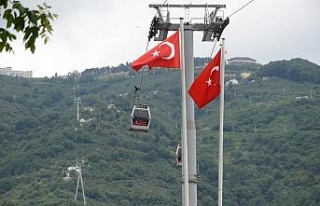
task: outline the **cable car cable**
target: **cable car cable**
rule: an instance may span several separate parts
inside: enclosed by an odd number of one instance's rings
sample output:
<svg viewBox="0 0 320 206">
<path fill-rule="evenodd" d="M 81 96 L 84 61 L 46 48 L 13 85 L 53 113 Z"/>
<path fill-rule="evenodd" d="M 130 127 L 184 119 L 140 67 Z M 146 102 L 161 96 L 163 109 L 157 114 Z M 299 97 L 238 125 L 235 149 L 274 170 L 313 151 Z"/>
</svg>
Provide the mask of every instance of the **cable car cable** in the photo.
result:
<svg viewBox="0 0 320 206">
<path fill-rule="evenodd" d="M 142 69 L 138 72 L 141 72 L 141 78 L 139 86 L 134 86 L 134 104 L 138 104 L 138 101 L 141 95 L 141 92 L 143 80 L 143 69 Z M 154 37 L 156 34 L 154 28 L 154 24 L 156 20 L 157 11 L 153 18 L 150 26 L 149 33 L 146 45 L 146 52 L 147 52 L 149 47 L 149 43 L 152 37 Z M 163 3 L 163 5 L 166 4 L 167 0 L 165 0 Z"/>
<path fill-rule="evenodd" d="M 210 56 L 210 58 L 212 58 L 215 47 L 217 42 L 217 37 L 216 39 L 215 37 L 213 46 Z"/>
<path fill-rule="evenodd" d="M 130 130 L 148 132 L 150 125 L 150 123 L 151 117 L 149 105 L 139 104 L 139 99 L 140 99 L 143 80 L 143 77 L 144 69 L 140 69 L 141 77 L 140 83 L 138 86 L 134 85 L 134 103 L 133 108 L 131 114 L 131 126 Z M 146 47 L 146 52 L 148 52 L 149 43 L 151 38 L 155 36 L 156 34 L 154 27 L 157 20 L 156 15 L 158 14 L 156 13 L 151 22 L 149 33 L 147 40 Z M 164 4 L 168 1 L 166 0 L 165 0 Z"/>
<path fill-rule="evenodd" d="M 229 18 L 238 12 L 243 9 L 255 0 L 252 0 L 250 1 L 238 9 L 230 15 L 227 17 Z"/>
</svg>

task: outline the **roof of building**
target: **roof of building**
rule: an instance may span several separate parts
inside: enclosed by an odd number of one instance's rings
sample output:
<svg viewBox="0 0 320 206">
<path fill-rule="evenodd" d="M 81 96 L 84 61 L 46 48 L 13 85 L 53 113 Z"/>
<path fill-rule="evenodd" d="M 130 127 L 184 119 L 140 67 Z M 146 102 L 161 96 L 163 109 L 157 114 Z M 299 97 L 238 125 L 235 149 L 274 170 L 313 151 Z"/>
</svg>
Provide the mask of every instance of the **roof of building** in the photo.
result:
<svg viewBox="0 0 320 206">
<path fill-rule="evenodd" d="M 228 61 L 242 60 L 256 61 L 257 60 L 247 57 L 234 57 L 227 60 Z"/>
</svg>

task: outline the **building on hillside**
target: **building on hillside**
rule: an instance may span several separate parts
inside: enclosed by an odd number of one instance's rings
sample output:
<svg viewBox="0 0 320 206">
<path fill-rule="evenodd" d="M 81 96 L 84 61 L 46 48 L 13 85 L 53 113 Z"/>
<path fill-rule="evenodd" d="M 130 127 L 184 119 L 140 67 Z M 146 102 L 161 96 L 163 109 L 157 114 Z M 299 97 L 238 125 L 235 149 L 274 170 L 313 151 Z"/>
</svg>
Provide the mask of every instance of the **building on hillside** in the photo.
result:
<svg viewBox="0 0 320 206">
<path fill-rule="evenodd" d="M 108 104 L 108 109 L 116 109 L 116 108 L 115 104 Z"/>
<path fill-rule="evenodd" d="M 238 80 L 237 80 L 234 78 L 226 82 L 226 86 L 233 85 L 238 85 L 239 84 Z"/>
<path fill-rule="evenodd" d="M 251 74 L 250 72 L 243 72 L 239 75 L 244 79 L 248 78 Z"/>
<path fill-rule="evenodd" d="M 230 78 L 235 78 L 238 76 L 236 74 L 232 73 L 226 73 L 225 76 L 225 78 L 232 79 Z"/>
<path fill-rule="evenodd" d="M 11 69 L 13 68 L 9 67 L 4 67 L 6 68 L 0 68 L 0 75 L 9 76 L 17 77 L 28 78 L 32 78 L 32 73 L 34 72 L 30 71 L 16 71 Z"/>
<path fill-rule="evenodd" d="M 231 65 L 236 65 L 251 64 L 256 64 L 256 60 L 248 57 L 233 57 L 235 58 L 231 58 L 227 60 L 227 63 Z"/>
<path fill-rule="evenodd" d="M 79 79 L 81 77 L 81 73 L 79 72 L 77 71 L 79 70 L 73 70 L 73 72 L 68 72 L 67 77 L 74 77 Z"/>
<path fill-rule="evenodd" d="M 95 107 L 87 106 L 86 106 L 82 108 L 84 109 L 82 110 L 86 111 L 90 111 L 91 112 L 95 110 Z"/>
</svg>

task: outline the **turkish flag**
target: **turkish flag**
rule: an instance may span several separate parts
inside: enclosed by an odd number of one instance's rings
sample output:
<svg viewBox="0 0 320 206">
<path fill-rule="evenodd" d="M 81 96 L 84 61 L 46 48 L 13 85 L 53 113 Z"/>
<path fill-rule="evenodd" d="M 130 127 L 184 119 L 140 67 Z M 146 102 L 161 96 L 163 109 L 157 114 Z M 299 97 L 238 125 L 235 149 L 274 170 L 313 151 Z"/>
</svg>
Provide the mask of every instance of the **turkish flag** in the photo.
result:
<svg viewBox="0 0 320 206">
<path fill-rule="evenodd" d="M 147 65 L 150 69 L 153 67 L 175 68 L 180 68 L 180 53 L 179 34 L 179 30 L 172 35 L 144 54 L 136 60 L 132 62 L 131 66 L 135 71 L 139 71 L 143 66 Z"/>
<path fill-rule="evenodd" d="M 191 86 L 188 92 L 189 94 L 197 105 L 199 109 L 201 109 L 210 102 L 214 100 L 215 98 L 219 96 L 220 92 L 220 72 L 221 52 L 221 48 L 218 53 L 216 55 L 208 64 L 194 81 Z"/>
</svg>

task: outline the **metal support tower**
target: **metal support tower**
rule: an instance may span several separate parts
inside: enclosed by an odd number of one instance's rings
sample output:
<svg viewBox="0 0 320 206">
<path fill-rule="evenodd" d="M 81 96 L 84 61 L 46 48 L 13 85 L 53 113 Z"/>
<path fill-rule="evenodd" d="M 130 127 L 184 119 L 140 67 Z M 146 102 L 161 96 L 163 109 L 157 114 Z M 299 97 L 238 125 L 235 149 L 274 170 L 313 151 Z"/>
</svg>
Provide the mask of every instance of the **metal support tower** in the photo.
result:
<svg viewBox="0 0 320 206">
<path fill-rule="evenodd" d="M 185 72 L 186 80 L 185 82 L 186 88 L 190 88 L 190 86 L 194 80 L 194 64 L 193 41 L 193 31 L 202 31 L 203 33 L 202 41 L 214 41 L 215 39 L 219 40 L 224 29 L 229 23 L 229 18 L 223 19 L 223 17 L 217 15 L 219 10 L 225 8 L 225 5 L 196 4 L 149 4 L 149 8 L 155 8 L 158 13 L 152 20 L 148 37 L 150 41 L 152 37 L 156 41 L 162 41 L 167 38 L 168 31 L 178 31 L 180 27 L 180 23 L 171 23 L 169 8 L 184 8 L 186 13 L 187 20 L 184 24 L 184 45 L 185 55 L 184 59 L 185 65 Z M 196 162 L 196 131 L 194 117 L 194 102 L 188 94 L 186 97 L 187 123 L 188 161 L 189 167 L 188 166 L 189 201 L 188 205 L 195 206 L 197 205 L 197 186 L 199 175 L 198 166 Z M 203 23 L 194 23 L 188 22 L 191 20 L 189 12 L 190 8 L 205 8 L 206 12 Z M 161 8 L 168 8 L 166 15 L 162 14 Z M 213 9 L 212 13 L 207 12 L 209 8 Z M 186 204 L 183 197 L 183 206 L 187 205 Z M 182 181 L 183 177 L 184 172 L 182 170 Z M 181 184 L 186 184 L 183 180 Z"/>
<path fill-rule="evenodd" d="M 84 184 L 82 174 L 82 169 L 84 165 L 83 148 L 83 139 L 82 142 L 81 148 L 82 152 L 82 161 L 78 163 L 76 159 L 76 166 L 71 168 L 77 173 L 77 183 L 74 200 L 76 201 L 77 199 L 79 187 L 79 182 L 81 185 L 81 187 L 83 199 L 83 204 L 86 205 L 87 205 L 86 198 L 85 199 Z M 75 96 L 74 101 L 76 104 L 76 123 L 77 125 L 80 119 L 79 110 L 79 104 L 81 103 L 81 99 L 78 95 L 77 97 L 78 92 L 77 90 L 79 86 L 78 84 L 77 86 L 77 76 L 75 76 L 75 88 L 74 86 L 76 97 Z M 82 124 L 80 122 L 80 127 L 82 128 Z M 77 131 L 78 130 L 76 126 L 75 131 Z M 81 130 L 82 133 L 82 129 Z"/>
<path fill-rule="evenodd" d="M 76 164 L 76 171 L 78 175 L 77 182 L 76 190 L 75 195 L 75 202 L 77 199 L 79 187 L 79 182 L 81 185 L 82 193 L 83 197 L 83 201 L 84 205 L 88 205 L 87 204 L 85 196 L 84 188 L 84 184 L 82 176 L 82 167 L 84 163 L 84 161 L 83 161 L 80 163 Z"/>
<path fill-rule="evenodd" d="M 76 104 L 76 108 L 77 112 L 76 110 L 77 114 L 76 112 L 76 119 L 78 123 L 79 121 L 79 105 L 81 102 L 81 98 L 80 97 L 76 97 L 75 99 L 74 97 L 74 100 Z"/>
</svg>

